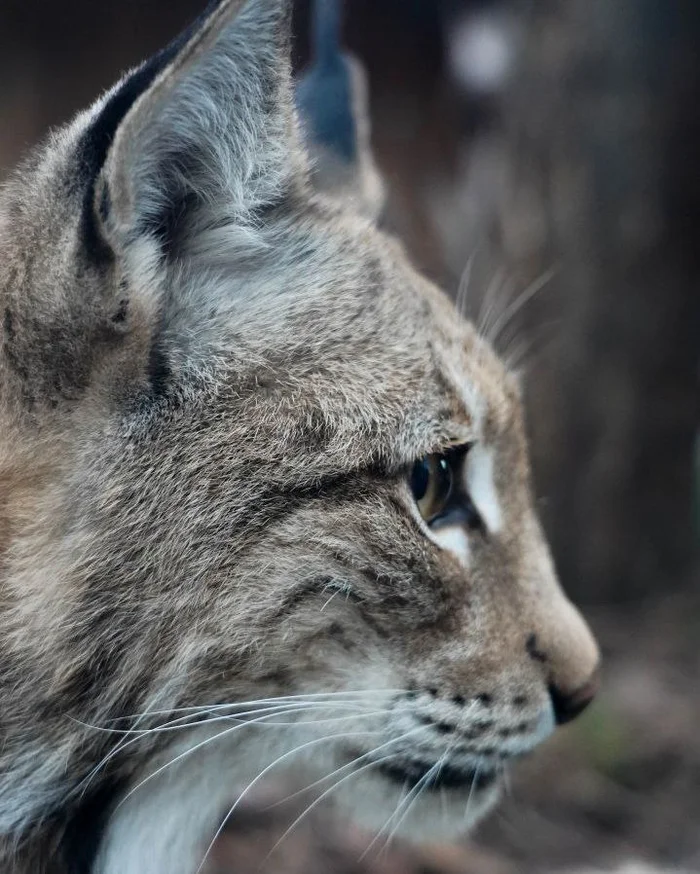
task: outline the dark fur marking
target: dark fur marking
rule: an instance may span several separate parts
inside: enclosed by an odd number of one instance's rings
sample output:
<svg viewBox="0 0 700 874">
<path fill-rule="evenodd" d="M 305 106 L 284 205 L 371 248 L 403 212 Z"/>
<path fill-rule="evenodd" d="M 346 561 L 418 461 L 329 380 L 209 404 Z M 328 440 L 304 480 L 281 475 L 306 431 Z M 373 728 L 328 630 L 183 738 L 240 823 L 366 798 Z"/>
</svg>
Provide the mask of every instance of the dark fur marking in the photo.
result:
<svg viewBox="0 0 700 874">
<path fill-rule="evenodd" d="M 430 781 L 426 779 L 435 763 L 406 759 L 384 763 L 378 764 L 378 770 L 391 780 L 410 789 L 420 784 L 428 791 L 442 788 L 464 788 L 470 791 L 484 789 L 493 784 L 497 777 L 496 773 L 477 770 L 464 769 L 447 764 L 442 766 L 434 777 Z"/>
<path fill-rule="evenodd" d="M 160 338 L 155 338 L 152 343 L 149 354 L 148 369 L 148 375 L 151 386 L 153 397 L 157 399 L 166 396 L 172 373 L 169 358 Z"/>
<path fill-rule="evenodd" d="M 345 631 L 341 623 L 337 622 L 333 622 L 328 628 L 328 635 L 335 639 L 342 640 L 345 635 Z"/>
<path fill-rule="evenodd" d="M 82 236 L 87 253 L 98 265 L 102 266 L 112 258 L 113 254 L 101 232 L 96 212 L 100 211 L 103 222 L 106 217 L 104 211 L 109 209 L 109 196 L 102 193 L 97 211 L 95 207 L 95 185 L 119 126 L 137 100 L 153 83 L 191 39 L 220 4 L 222 0 L 213 0 L 191 26 L 166 47 L 136 69 L 109 98 L 96 119 L 82 137 L 77 151 L 79 168 L 78 181 L 85 186 L 82 211 Z"/>
<path fill-rule="evenodd" d="M 531 659 L 535 661 L 543 664 L 548 662 L 548 655 L 538 648 L 538 641 L 537 637 L 534 633 L 529 635 L 526 641 L 526 650 Z"/>
<path fill-rule="evenodd" d="M 192 214 L 198 202 L 198 198 L 194 193 L 180 194 L 174 187 L 172 195 L 164 207 L 160 215 L 153 223 L 149 229 L 160 244 L 161 250 L 165 255 L 172 256 L 176 254 L 182 238 L 187 216 Z M 166 180 L 165 187 L 169 185 Z"/>
<path fill-rule="evenodd" d="M 122 299 L 119 303 L 117 311 L 112 317 L 112 322 L 116 324 L 123 324 L 126 320 L 128 311 L 128 307 L 129 303 L 128 299 Z"/>
<path fill-rule="evenodd" d="M 119 781 L 112 780 L 103 784 L 98 790 L 83 798 L 77 810 L 64 827 L 59 846 L 59 855 L 63 859 L 67 870 L 74 874 L 91 874 L 93 869 L 105 827 L 116 804 L 122 789 Z"/>
<path fill-rule="evenodd" d="M 29 372 L 26 366 L 22 364 L 14 348 L 16 339 L 15 323 L 13 314 L 9 307 L 4 310 L 3 327 L 6 341 L 3 345 L 3 352 L 10 368 L 26 383 L 29 376 Z M 25 399 L 31 407 L 33 403 L 33 396 L 25 394 Z"/>
<path fill-rule="evenodd" d="M 328 591 L 331 586 L 336 586 L 344 581 L 340 577 L 327 575 L 323 575 L 307 583 L 289 594 L 283 601 L 270 619 L 276 624 L 285 618 L 293 614 L 307 600 L 319 597 Z M 351 590 L 343 591 L 343 600 L 352 604 L 357 609 L 370 630 L 380 639 L 387 639 L 389 634 L 370 612 L 366 603 L 357 593 Z"/>
<path fill-rule="evenodd" d="M 12 312 L 9 307 L 4 310 L 4 317 L 3 324 L 6 337 L 9 342 L 13 341 L 15 336 L 14 323 Z"/>
</svg>

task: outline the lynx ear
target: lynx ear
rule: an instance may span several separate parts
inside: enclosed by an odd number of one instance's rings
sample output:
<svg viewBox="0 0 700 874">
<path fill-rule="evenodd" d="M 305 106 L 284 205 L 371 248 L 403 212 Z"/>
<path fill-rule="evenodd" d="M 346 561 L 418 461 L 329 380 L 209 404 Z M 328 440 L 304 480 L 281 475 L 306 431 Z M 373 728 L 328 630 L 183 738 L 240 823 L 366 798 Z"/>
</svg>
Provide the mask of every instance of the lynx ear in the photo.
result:
<svg viewBox="0 0 700 874">
<path fill-rule="evenodd" d="M 355 203 L 358 210 L 373 218 L 378 216 L 384 204 L 384 189 L 371 153 L 368 91 L 365 72 L 359 62 L 341 50 L 341 0 L 315 0 L 314 17 L 314 38 L 315 56 L 310 67 L 297 83 L 296 96 L 307 146 L 313 160 L 313 178 L 315 187 Z"/>
<path fill-rule="evenodd" d="M 92 162 L 100 166 L 86 200 L 86 225 L 111 248 L 120 250 L 147 234 L 166 252 L 178 246 L 188 234 L 223 220 L 246 225 L 261 209 L 278 201 L 303 175 L 303 156 L 296 146 L 289 66 L 290 3 L 286 0 L 225 0 L 211 5 L 196 24 L 171 47 L 126 79 L 108 98 L 85 137 Z"/>
</svg>

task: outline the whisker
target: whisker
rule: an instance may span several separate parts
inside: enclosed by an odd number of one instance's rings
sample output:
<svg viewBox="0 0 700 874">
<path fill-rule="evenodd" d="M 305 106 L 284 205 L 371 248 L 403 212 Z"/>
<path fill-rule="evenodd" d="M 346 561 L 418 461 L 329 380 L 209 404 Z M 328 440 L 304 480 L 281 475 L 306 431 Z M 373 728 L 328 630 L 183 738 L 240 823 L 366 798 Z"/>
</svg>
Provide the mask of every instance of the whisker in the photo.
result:
<svg viewBox="0 0 700 874">
<path fill-rule="evenodd" d="M 424 726 L 420 726 L 381 745 L 349 762 L 303 788 L 287 796 L 281 800 L 273 803 L 266 809 L 272 809 L 288 802 L 299 796 L 307 793 L 319 785 L 328 781 L 338 774 L 360 762 L 366 758 L 373 756 L 378 752 L 390 745 L 406 739 L 414 734 L 425 730 Z"/>
<path fill-rule="evenodd" d="M 443 767 L 446 763 L 450 753 L 454 747 L 454 742 L 445 751 L 441 757 L 431 770 L 436 769 L 436 773 L 431 775 L 431 771 L 424 775 L 425 781 L 414 798 L 408 802 L 403 813 L 393 827 L 385 842 L 381 852 L 383 854 L 389 849 L 392 841 L 398 830 L 409 814 L 411 809 L 415 806 L 423 792 L 428 789 L 433 779 L 438 780 Z"/>
<path fill-rule="evenodd" d="M 468 259 L 464 270 L 462 273 L 455 301 L 455 307 L 460 316 L 464 317 L 466 313 L 466 307 L 470 288 L 474 262 L 476 255 L 476 250 Z"/>
<path fill-rule="evenodd" d="M 447 756 L 447 750 L 435 764 L 419 779 L 406 796 L 401 799 L 394 811 L 367 847 L 360 858 L 361 862 L 381 837 L 384 832 L 394 823 L 378 854 L 378 857 L 387 850 L 397 830 L 406 817 L 426 786 L 439 772 Z"/>
<path fill-rule="evenodd" d="M 217 734 L 198 743 L 169 761 L 136 785 L 119 801 L 117 807 L 121 807 L 133 794 L 168 768 L 213 742 L 218 740 L 248 726 L 251 723 L 244 723 L 222 731 Z M 293 752 L 297 752 L 320 741 L 338 738 L 376 734 L 377 731 L 366 730 L 327 736 L 309 742 L 297 748 Z M 248 785 L 246 792 L 251 788 L 253 784 Z M 259 775 L 267 772 L 271 766 Z M 273 764 L 281 760 L 284 756 L 277 760 Z"/>
<path fill-rule="evenodd" d="M 213 837 L 195 874 L 200 874 L 212 849 L 235 811 L 243 799 L 264 776 L 283 761 L 296 754 L 319 743 L 325 742 L 330 740 L 345 739 L 358 736 L 366 736 L 379 733 L 375 731 L 366 730 L 325 736 L 308 741 L 283 754 L 268 765 L 252 780 L 240 794 L 227 813 Z"/>
<path fill-rule="evenodd" d="M 126 715 L 107 720 L 107 723 L 132 719 L 138 720 L 145 716 L 171 715 L 176 713 L 197 712 L 205 711 L 210 712 L 238 707 L 251 707 L 261 704 L 292 702 L 299 700 L 311 700 L 331 698 L 367 696 L 375 694 L 398 695 L 406 694 L 406 689 L 371 689 L 367 690 L 360 690 L 297 694 L 235 702 L 224 704 L 215 704 L 183 707 L 149 711 L 141 714 Z"/>
<path fill-rule="evenodd" d="M 525 340 L 502 356 L 506 364 L 507 369 L 512 372 L 517 372 L 525 367 L 525 373 L 529 370 L 533 363 L 541 359 L 545 354 L 549 354 L 559 338 L 553 330 L 559 326 L 559 322 L 551 321 L 540 326 Z M 548 337 L 547 334 L 552 330 L 552 335 Z"/>
<path fill-rule="evenodd" d="M 132 742 L 125 737 L 115 745 L 115 748 L 102 759 L 98 763 L 87 776 L 85 786 L 82 796 L 94 778 L 105 765 L 122 750 Z M 148 709 L 136 718 L 132 732 L 139 725 L 147 720 L 154 712 Z M 84 723 L 79 723 L 85 727 L 97 730 L 97 726 L 89 726 Z M 80 781 L 79 788 L 82 786 L 84 781 Z"/>
<path fill-rule="evenodd" d="M 300 702 L 290 707 L 281 707 L 267 708 L 261 717 L 237 723 L 233 728 L 225 731 L 232 731 L 236 729 L 254 725 L 272 717 L 285 715 L 313 708 L 314 704 L 304 704 Z M 79 786 L 85 785 L 82 791 L 82 796 L 99 771 L 103 769 L 108 762 L 121 751 L 145 737 L 141 732 L 136 737 L 130 738 L 110 751 L 86 777 Z M 260 710 L 251 711 L 252 715 L 259 714 Z M 166 730 L 167 725 L 157 730 Z M 190 724 L 178 728 L 192 727 Z M 198 726 L 206 723 L 194 723 Z"/>
<path fill-rule="evenodd" d="M 92 725 L 75 720 L 78 724 L 86 728 L 100 732 L 122 736 L 131 737 L 135 740 L 141 737 L 209 724 L 219 721 L 241 720 L 249 716 L 281 709 L 287 709 L 291 711 L 298 709 L 335 707 L 336 708 L 353 709 L 355 702 L 327 702 L 323 701 L 309 702 L 300 701 L 289 704 L 285 703 L 256 708 L 251 710 L 235 712 L 219 716 L 213 716 L 209 719 L 201 719 L 212 711 L 204 707 L 200 711 L 185 715 L 150 728 L 138 729 L 111 729 Z"/>
<path fill-rule="evenodd" d="M 499 268 L 495 272 L 488 286 L 480 306 L 476 326 L 477 333 L 483 337 L 488 337 L 490 325 L 495 312 L 498 299 L 498 295 L 508 283 L 507 274 L 504 268 Z"/>
<path fill-rule="evenodd" d="M 263 864 L 268 860 L 281 844 L 306 816 L 336 789 L 348 780 L 384 762 L 394 758 L 395 753 L 390 753 L 378 759 L 374 758 L 369 762 L 345 775 L 335 782 L 312 802 L 306 808 L 291 824 L 278 840 L 263 860 Z M 363 755 L 324 778 L 325 781 L 350 766 L 370 756 L 374 757 L 379 750 L 388 746 L 398 743 L 416 731 L 416 730 L 394 739 L 368 753 Z M 316 783 L 301 791 L 307 791 L 322 781 L 317 781 Z M 420 730 L 424 730 L 421 725 Z"/>
<path fill-rule="evenodd" d="M 358 698 L 362 699 L 375 694 L 402 694 L 403 690 L 393 690 L 389 689 L 323 693 L 310 693 L 306 695 L 280 696 L 273 698 L 253 700 L 251 704 L 260 704 L 264 702 L 276 702 L 267 708 L 259 707 L 253 710 L 235 713 L 232 718 L 262 714 L 283 715 L 279 709 L 291 701 L 289 712 L 317 707 L 347 708 L 356 703 Z M 221 709 L 245 706 L 246 701 L 234 704 L 200 708 L 184 708 L 161 712 L 168 713 L 187 711 L 185 715 L 148 730 L 139 730 L 135 737 L 130 736 L 135 730 L 123 730 L 125 738 L 99 762 L 81 782 L 83 795 L 100 770 L 104 768 L 109 761 L 126 748 L 151 733 L 168 731 L 206 724 L 214 720 L 201 721 L 199 717 L 212 711 L 217 712 Z M 96 726 L 91 726 L 81 723 L 86 727 L 96 730 L 109 731 Z M 248 720 L 245 724 L 251 725 L 262 720 Z M 193 721 L 177 725 L 188 719 Z M 156 711 L 152 711 L 149 715 L 156 715 Z M 121 730 L 112 729 L 116 734 Z"/>
<path fill-rule="evenodd" d="M 510 305 L 505 308 L 486 335 L 487 339 L 493 344 L 497 342 L 504 329 L 523 308 L 531 300 L 551 282 L 557 272 L 557 268 L 551 268 L 543 273 L 528 286 L 523 291 Z"/>
<path fill-rule="evenodd" d="M 469 813 L 475 789 L 481 772 L 482 763 L 480 759 L 477 763 L 472 780 L 470 791 L 468 796 L 463 819 L 463 826 L 465 830 L 468 826 L 468 821 Z"/>
</svg>

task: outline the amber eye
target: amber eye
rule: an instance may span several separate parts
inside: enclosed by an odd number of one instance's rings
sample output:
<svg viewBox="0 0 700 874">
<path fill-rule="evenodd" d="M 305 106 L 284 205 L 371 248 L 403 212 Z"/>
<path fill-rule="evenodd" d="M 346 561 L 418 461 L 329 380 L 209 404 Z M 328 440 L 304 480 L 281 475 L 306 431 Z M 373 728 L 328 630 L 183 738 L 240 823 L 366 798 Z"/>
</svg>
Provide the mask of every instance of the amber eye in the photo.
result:
<svg viewBox="0 0 700 874">
<path fill-rule="evenodd" d="M 414 498 L 423 519 L 429 524 L 439 518 L 445 511 L 449 503 L 453 488 L 453 479 L 452 468 L 447 457 L 439 454 L 430 454 L 414 463 L 410 476 L 410 483 Z"/>
</svg>

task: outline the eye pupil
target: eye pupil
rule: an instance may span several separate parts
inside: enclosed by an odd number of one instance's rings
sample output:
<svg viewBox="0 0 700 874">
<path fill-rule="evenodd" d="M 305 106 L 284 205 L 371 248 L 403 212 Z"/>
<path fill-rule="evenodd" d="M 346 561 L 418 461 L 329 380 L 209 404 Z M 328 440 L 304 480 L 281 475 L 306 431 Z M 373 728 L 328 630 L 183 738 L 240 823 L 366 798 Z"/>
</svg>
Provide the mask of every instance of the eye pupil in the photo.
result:
<svg viewBox="0 0 700 874">
<path fill-rule="evenodd" d="M 431 469 L 427 458 L 423 458 L 414 464 L 411 474 L 411 487 L 414 498 L 417 502 L 422 501 L 426 496 L 430 482 Z"/>
<path fill-rule="evenodd" d="M 423 519 L 430 524 L 445 513 L 451 498 L 453 482 L 452 468 L 448 458 L 442 455 L 432 454 L 425 457 L 414 463 L 411 473 L 410 484 L 414 499 Z"/>
</svg>

